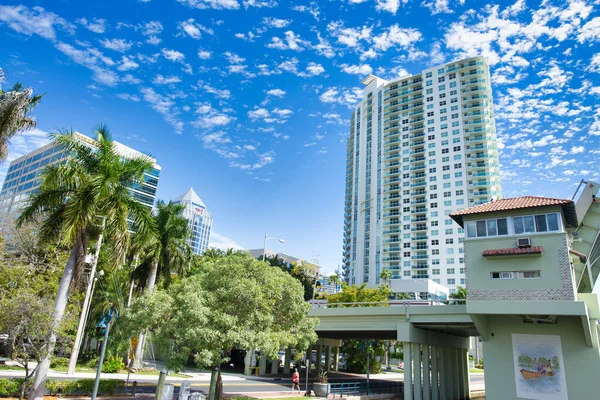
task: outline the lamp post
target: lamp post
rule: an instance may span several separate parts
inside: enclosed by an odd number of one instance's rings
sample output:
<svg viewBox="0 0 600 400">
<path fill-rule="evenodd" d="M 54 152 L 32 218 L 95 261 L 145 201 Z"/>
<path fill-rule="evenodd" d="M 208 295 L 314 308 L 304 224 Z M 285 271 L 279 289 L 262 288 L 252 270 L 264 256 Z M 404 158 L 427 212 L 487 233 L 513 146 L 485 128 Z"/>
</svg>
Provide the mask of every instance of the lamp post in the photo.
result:
<svg viewBox="0 0 600 400">
<path fill-rule="evenodd" d="M 101 232 L 97 241 L 95 254 L 91 264 L 91 269 L 89 279 L 86 290 L 86 294 L 83 302 L 77 331 L 67 371 L 67 375 L 72 375 L 75 371 L 76 364 L 80 349 L 89 309 L 91 302 L 93 292 L 93 288 L 96 278 L 96 270 L 103 238 L 103 234 L 106 222 L 106 217 L 102 217 Z"/>
<path fill-rule="evenodd" d="M 273 237 L 269 237 L 267 233 L 266 232 L 264 237 L 263 256 L 263 261 L 266 261 L 266 255 L 267 245 L 267 241 L 271 239 L 275 239 L 279 241 L 281 244 L 285 243 L 285 240 L 279 238 Z"/>
</svg>

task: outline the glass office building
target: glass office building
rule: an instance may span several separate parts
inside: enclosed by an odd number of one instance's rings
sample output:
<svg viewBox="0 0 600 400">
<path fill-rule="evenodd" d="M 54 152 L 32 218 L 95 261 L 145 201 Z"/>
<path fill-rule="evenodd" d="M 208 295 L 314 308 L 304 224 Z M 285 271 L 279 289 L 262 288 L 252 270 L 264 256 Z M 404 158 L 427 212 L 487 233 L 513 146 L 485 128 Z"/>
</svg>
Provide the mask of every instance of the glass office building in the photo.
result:
<svg viewBox="0 0 600 400">
<path fill-rule="evenodd" d="M 0 194 L 0 219 L 7 217 L 16 218 L 24 205 L 29 195 L 35 193 L 42 181 L 42 175 L 46 166 L 60 162 L 69 156 L 60 146 L 50 143 L 12 161 L 8 169 Z M 129 189 L 136 200 L 150 208 L 154 207 L 156 193 L 161 167 L 157 164 L 155 159 L 150 158 L 154 164 L 152 169 L 144 174 L 144 181 L 135 184 Z M 113 142 L 117 153 L 127 158 L 149 157 L 136 150 L 117 142 Z M 95 140 L 77 132 L 72 133 L 78 140 L 91 146 L 95 146 Z"/>
<path fill-rule="evenodd" d="M 192 233 L 189 243 L 193 250 L 194 254 L 200 255 L 208 248 L 213 221 L 208 210 L 203 202 L 194 190 L 191 187 L 189 190 L 178 197 L 173 203 L 180 204 L 184 204 L 185 208 L 183 213 L 186 219 L 188 219 Z"/>
</svg>

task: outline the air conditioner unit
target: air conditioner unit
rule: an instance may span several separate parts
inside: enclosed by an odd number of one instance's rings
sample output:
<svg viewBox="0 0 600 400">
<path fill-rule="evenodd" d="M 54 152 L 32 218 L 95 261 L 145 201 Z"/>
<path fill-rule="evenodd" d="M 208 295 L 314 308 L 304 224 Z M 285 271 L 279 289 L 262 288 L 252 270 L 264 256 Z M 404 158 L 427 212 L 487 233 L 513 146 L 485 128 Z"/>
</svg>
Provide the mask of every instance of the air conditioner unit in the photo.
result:
<svg viewBox="0 0 600 400">
<path fill-rule="evenodd" d="M 531 239 L 529 238 L 521 238 L 517 239 L 517 246 L 520 248 L 527 248 L 531 247 Z"/>
</svg>

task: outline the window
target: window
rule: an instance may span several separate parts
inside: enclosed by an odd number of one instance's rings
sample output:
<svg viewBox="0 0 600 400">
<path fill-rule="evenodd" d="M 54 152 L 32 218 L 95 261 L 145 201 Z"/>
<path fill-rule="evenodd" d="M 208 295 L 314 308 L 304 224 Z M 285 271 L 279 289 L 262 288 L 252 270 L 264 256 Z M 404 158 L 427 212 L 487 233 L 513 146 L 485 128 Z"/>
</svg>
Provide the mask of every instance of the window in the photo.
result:
<svg viewBox="0 0 600 400">
<path fill-rule="evenodd" d="M 431 243 L 433 246 L 438 245 L 439 245 L 439 240 L 435 239 L 437 240 L 432 240 Z"/>
<path fill-rule="evenodd" d="M 426 90 L 426 94 L 433 94 L 433 90 L 434 89 L 430 88 Z"/>
<path fill-rule="evenodd" d="M 432 72 L 427 72 L 426 74 L 426 78 L 428 78 L 432 77 Z"/>
<path fill-rule="evenodd" d="M 445 81 L 445 77 L 443 75 L 442 77 L 438 77 L 438 83 L 441 83 Z"/>
<path fill-rule="evenodd" d="M 467 222 L 467 237 L 482 237 L 491 236 L 508 235 L 508 227 L 506 218 L 499 219 L 494 219 L 477 221 Z"/>
<path fill-rule="evenodd" d="M 432 269 L 432 275 L 440 275 L 440 269 Z"/>
<path fill-rule="evenodd" d="M 513 272 L 492 272 L 491 275 L 491 279 L 498 280 L 506 280 L 513 279 Z"/>
<path fill-rule="evenodd" d="M 450 285 L 455 285 L 455 279 L 447 279 L 447 284 Z"/>
<path fill-rule="evenodd" d="M 439 249 L 432 249 L 432 255 L 439 255 Z"/>
<path fill-rule="evenodd" d="M 541 271 L 537 270 L 535 271 L 521 271 L 517 272 L 517 278 L 520 279 L 537 279 L 541 278 Z"/>
<path fill-rule="evenodd" d="M 448 268 L 447 270 L 447 274 L 455 274 L 455 268 Z"/>
<path fill-rule="evenodd" d="M 514 234 L 541 232 L 560 231 L 560 226 L 557 212 L 549 214 L 544 214 L 532 216 L 513 217 Z"/>
</svg>

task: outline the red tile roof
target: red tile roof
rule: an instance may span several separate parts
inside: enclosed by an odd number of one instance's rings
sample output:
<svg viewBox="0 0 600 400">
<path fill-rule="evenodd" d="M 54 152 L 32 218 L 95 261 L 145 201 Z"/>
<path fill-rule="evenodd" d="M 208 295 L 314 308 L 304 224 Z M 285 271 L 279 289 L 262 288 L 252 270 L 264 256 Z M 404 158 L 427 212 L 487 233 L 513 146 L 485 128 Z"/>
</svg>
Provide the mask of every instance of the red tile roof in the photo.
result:
<svg viewBox="0 0 600 400">
<path fill-rule="evenodd" d="M 577 219 L 575 209 L 575 204 L 572 200 L 551 198 L 532 196 L 521 196 L 523 197 L 509 198 L 497 200 L 458 211 L 450 215 L 462 228 L 463 224 L 463 216 L 468 215 L 472 215 L 495 212 L 523 209 L 547 206 L 561 206 L 568 226 L 577 227 Z"/>
<path fill-rule="evenodd" d="M 541 254 L 543 249 L 542 246 L 533 246 L 526 248 L 518 248 L 496 249 L 490 249 L 483 251 L 483 257 L 500 256 L 527 255 L 528 254 Z"/>
</svg>

